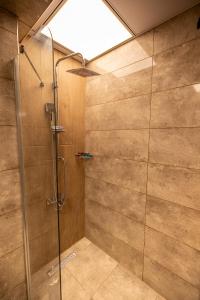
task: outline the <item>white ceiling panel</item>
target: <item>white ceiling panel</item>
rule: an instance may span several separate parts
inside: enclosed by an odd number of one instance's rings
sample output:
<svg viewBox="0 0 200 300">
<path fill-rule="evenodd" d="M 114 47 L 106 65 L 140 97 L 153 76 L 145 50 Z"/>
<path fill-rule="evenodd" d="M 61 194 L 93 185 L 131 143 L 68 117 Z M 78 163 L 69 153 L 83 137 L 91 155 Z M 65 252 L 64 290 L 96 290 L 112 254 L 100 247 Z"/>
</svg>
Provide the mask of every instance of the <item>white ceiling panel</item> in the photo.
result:
<svg viewBox="0 0 200 300">
<path fill-rule="evenodd" d="M 199 0 L 106 0 L 111 6 L 118 14 L 127 24 L 133 32 L 137 35 L 147 31 L 161 24 L 179 14 L 194 6 L 200 2 Z"/>
</svg>

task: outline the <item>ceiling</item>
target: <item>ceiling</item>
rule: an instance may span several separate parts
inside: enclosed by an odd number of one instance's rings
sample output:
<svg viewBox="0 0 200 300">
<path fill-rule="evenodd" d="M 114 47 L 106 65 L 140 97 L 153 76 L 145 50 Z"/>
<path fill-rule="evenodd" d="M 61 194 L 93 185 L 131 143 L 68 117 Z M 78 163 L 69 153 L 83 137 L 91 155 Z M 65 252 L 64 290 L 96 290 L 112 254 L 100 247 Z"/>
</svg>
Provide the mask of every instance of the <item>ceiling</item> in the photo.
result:
<svg viewBox="0 0 200 300">
<path fill-rule="evenodd" d="M 200 2 L 199 0 L 130 0 L 103 0 L 106 1 L 128 26 L 135 35 L 138 35 L 151 29 L 179 14 L 194 6 Z M 0 6 L 8 10 L 18 16 L 19 20 L 19 28 L 20 40 L 24 37 L 38 20 L 45 11 L 45 18 L 52 13 L 53 9 L 54 10 L 62 0 L 0 0 Z M 44 21 L 44 17 L 43 15 L 42 21 Z"/>
<path fill-rule="evenodd" d="M 128 26 L 135 35 L 138 35 L 147 31 L 161 24 L 179 14 L 194 6 L 200 2 L 199 0 L 105 0 L 114 10 Z"/>
<path fill-rule="evenodd" d="M 28 33 L 30 29 L 36 22 L 47 8 L 54 0 L 0 0 L 0 7 L 5 9 L 11 12 L 16 15 L 19 19 L 19 30 L 21 40 L 27 33 Z"/>
</svg>

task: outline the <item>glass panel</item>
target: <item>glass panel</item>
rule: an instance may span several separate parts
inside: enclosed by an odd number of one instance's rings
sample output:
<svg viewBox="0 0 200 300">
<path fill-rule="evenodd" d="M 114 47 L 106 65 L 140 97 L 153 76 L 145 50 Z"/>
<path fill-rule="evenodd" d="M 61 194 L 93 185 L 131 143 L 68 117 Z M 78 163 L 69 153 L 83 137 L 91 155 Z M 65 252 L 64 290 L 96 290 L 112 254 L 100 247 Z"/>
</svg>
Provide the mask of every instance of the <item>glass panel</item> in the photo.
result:
<svg viewBox="0 0 200 300">
<path fill-rule="evenodd" d="M 54 77 L 53 64 L 53 55 L 52 40 L 38 33 L 24 44 L 25 52 L 20 54 L 18 61 L 19 62 L 18 87 L 20 97 L 18 97 L 18 121 L 19 131 L 22 179 L 22 189 L 24 201 L 24 208 L 26 224 L 26 258 L 29 292 L 29 298 L 38 300 L 43 299 L 61 299 L 60 291 L 61 287 L 60 279 L 58 219 L 58 213 L 56 201 L 57 197 L 56 164 L 56 138 L 53 130 L 56 124 L 54 115 L 55 109 L 53 86 Z M 40 76 L 43 84 L 41 84 Z"/>
</svg>

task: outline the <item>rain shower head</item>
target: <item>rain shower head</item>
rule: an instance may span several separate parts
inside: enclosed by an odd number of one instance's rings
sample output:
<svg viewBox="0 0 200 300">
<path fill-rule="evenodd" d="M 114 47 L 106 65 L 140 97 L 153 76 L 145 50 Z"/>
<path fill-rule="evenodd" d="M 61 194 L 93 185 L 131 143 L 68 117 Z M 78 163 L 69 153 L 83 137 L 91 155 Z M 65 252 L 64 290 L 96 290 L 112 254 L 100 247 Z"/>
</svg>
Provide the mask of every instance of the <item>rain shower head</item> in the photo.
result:
<svg viewBox="0 0 200 300">
<path fill-rule="evenodd" d="M 86 77 L 99 76 L 100 74 L 91 70 L 86 68 L 87 67 L 80 67 L 82 68 L 78 68 L 67 70 L 66 72 L 72 73 L 79 76 L 84 77 Z"/>
</svg>

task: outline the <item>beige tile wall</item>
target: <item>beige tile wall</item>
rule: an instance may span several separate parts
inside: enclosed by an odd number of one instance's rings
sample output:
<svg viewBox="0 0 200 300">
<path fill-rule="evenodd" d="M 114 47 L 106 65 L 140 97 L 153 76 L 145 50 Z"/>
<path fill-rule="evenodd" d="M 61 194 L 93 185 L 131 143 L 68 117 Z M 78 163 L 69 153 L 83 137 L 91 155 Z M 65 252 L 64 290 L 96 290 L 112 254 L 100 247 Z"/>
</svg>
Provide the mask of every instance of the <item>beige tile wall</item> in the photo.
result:
<svg viewBox="0 0 200 300">
<path fill-rule="evenodd" d="M 94 159 L 86 163 L 86 236 L 102 248 L 126 267 L 149 284 L 168 300 L 199 300 L 200 294 L 200 157 L 200 67 L 199 59 L 200 33 L 196 28 L 200 10 L 199 5 L 142 36 L 92 62 L 90 67 L 99 71 L 103 75 L 87 81 L 86 118 L 86 151 L 94 153 Z"/>
<path fill-rule="evenodd" d="M 0 266 L 0 299 L 4 300 L 11 299 L 26 299 L 26 287 L 24 283 L 25 279 L 24 261 L 23 238 L 22 211 L 21 205 L 20 184 L 18 165 L 17 136 L 14 87 L 13 66 L 11 60 L 17 55 L 17 21 L 15 17 L 3 9 L 0 9 L 0 96 L 0 181 Z"/>
</svg>

